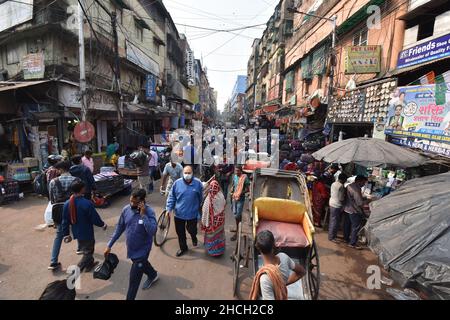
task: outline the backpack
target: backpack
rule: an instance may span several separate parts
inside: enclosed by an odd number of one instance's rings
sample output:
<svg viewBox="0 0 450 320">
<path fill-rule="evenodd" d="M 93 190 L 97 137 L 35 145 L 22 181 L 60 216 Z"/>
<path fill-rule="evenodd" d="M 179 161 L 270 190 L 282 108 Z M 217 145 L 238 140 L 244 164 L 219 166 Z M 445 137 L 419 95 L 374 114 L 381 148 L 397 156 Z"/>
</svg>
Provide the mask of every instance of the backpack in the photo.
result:
<svg viewBox="0 0 450 320">
<path fill-rule="evenodd" d="M 55 201 L 52 208 L 52 218 L 53 222 L 57 225 L 60 225 L 62 222 L 63 210 L 65 202 L 70 198 L 70 192 L 66 193 L 65 194 L 61 183 L 58 177 L 55 180 L 55 186 L 58 190 L 58 194 L 64 195 L 59 199 L 54 199 Z"/>
<path fill-rule="evenodd" d="M 42 171 L 44 172 L 42 172 L 36 176 L 33 182 L 33 191 L 37 194 L 44 196 L 48 196 L 48 184 L 47 179 L 46 172 Z"/>
<path fill-rule="evenodd" d="M 69 289 L 67 285 L 67 280 L 58 280 L 47 285 L 47 286 L 42 294 L 39 299 L 40 300 L 75 300 L 76 294 L 76 290 L 74 289 Z"/>
</svg>

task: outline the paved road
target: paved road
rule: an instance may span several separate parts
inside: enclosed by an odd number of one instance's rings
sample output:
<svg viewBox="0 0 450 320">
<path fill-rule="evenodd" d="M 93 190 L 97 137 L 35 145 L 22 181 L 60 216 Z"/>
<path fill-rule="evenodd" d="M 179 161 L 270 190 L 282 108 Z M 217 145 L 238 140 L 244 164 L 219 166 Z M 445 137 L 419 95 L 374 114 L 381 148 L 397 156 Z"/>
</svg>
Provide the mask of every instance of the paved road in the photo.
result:
<svg viewBox="0 0 450 320">
<path fill-rule="evenodd" d="M 63 244 L 59 261 L 63 264 L 63 272 L 53 273 L 47 270 L 54 236 L 54 230 L 35 231 L 35 227 L 43 222 L 43 213 L 47 203 L 44 199 L 29 195 L 24 200 L 0 208 L 0 299 L 37 299 L 47 284 L 57 279 L 62 279 L 66 276 L 64 272 L 69 265 L 77 264 L 79 257 L 75 255 L 76 243 Z M 161 248 L 154 247 L 149 260 L 159 272 L 160 280 L 151 290 L 139 292 L 137 299 L 200 300 L 204 299 L 219 300 L 232 300 L 232 263 L 229 258 L 234 244 L 229 241 L 230 235 L 229 231 L 233 223 L 232 214 L 227 212 L 227 252 L 223 257 L 217 258 L 207 257 L 201 245 L 182 258 L 174 258 L 179 245 L 172 225 L 168 242 Z M 321 233 L 317 235 L 322 272 L 321 299 L 390 299 L 384 290 L 366 290 L 366 270 L 369 265 L 376 264 L 376 258 L 369 250 L 359 252 L 330 243 L 326 239 L 326 234 Z M 93 280 L 92 273 L 83 273 L 81 279 L 81 289 L 77 291 L 77 298 L 94 300 L 101 299 L 125 299 L 128 283 L 128 275 L 131 264 L 126 258 L 124 235 L 112 250 L 122 259 L 110 281 Z M 102 260 L 102 253 L 117 221 L 122 208 L 128 201 L 128 197 L 118 195 L 108 209 L 99 210 L 100 215 L 110 227 L 107 231 L 96 229 L 96 259 Z M 158 194 L 149 195 L 148 202 L 158 214 L 162 211 L 164 199 Z M 247 297 L 251 281 L 247 271 L 243 269 L 241 285 L 241 297 Z"/>
</svg>

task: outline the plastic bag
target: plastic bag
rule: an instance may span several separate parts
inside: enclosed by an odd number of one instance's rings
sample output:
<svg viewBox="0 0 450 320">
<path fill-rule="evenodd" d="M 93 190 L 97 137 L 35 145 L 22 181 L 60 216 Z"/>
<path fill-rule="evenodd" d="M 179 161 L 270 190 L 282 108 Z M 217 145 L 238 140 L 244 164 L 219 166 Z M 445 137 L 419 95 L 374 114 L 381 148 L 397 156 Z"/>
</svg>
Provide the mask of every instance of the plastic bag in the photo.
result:
<svg viewBox="0 0 450 320">
<path fill-rule="evenodd" d="M 50 201 L 49 201 L 47 206 L 45 210 L 44 216 L 44 220 L 47 225 L 53 225 L 54 223 L 52 217 L 52 209 L 53 207 Z"/>
<path fill-rule="evenodd" d="M 136 166 L 141 167 L 145 164 L 145 159 L 146 161 L 147 155 L 142 151 L 136 151 L 130 155 L 130 158 Z"/>
<path fill-rule="evenodd" d="M 386 291 L 388 293 L 392 296 L 397 300 L 420 300 L 420 298 L 416 293 L 409 289 L 404 289 L 404 291 L 401 291 L 397 289 L 388 288 Z"/>
<path fill-rule="evenodd" d="M 105 280 L 109 280 L 114 272 L 114 270 L 117 266 L 119 262 L 119 261 L 118 257 L 114 254 L 110 253 L 105 259 L 103 263 L 99 264 L 95 269 L 93 274 L 93 278 L 96 279 Z"/>
</svg>

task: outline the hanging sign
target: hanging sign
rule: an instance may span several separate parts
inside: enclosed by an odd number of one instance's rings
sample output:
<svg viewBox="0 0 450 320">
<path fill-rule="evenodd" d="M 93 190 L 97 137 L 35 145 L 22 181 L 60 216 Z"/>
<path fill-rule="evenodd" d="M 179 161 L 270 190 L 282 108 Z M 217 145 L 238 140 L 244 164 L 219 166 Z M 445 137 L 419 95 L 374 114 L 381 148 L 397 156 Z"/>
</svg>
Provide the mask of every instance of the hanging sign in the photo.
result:
<svg viewBox="0 0 450 320">
<path fill-rule="evenodd" d="M 155 76 L 152 74 L 147 74 L 146 79 L 146 100 L 149 101 L 155 101 L 156 99 L 156 76 Z"/>
<path fill-rule="evenodd" d="M 76 140 L 81 143 L 87 143 L 91 141 L 95 136 L 95 129 L 93 125 L 89 122 L 85 121 L 87 122 L 81 122 L 77 124 L 74 130 L 74 135 Z"/>
<path fill-rule="evenodd" d="M 345 69 L 346 74 L 352 74 L 379 73 L 381 70 L 381 65 L 380 61 L 381 53 L 381 46 L 374 45 L 370 46 L 351 46 L 346 49 Z"/>
<path fill-rule="evenodd" d="M 43 79 L 45 74 L 45 62 L 43 53 L 33 53 L 25 56 L 22 61 L 22 67 L 24 79 L 27 80 Z"/>
</svg>

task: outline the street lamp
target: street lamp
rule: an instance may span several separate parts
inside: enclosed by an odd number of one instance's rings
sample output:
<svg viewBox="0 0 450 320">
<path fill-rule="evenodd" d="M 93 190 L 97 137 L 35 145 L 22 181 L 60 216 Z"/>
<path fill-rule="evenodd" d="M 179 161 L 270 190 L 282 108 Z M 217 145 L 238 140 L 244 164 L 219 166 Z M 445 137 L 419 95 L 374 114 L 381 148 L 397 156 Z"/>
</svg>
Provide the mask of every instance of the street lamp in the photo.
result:
<svg viewBox="0 0 450 320">
<path fill-rule="evenodd" d="M 337 29 L 337 17 L 335 16 L 331 17 L 331 18 L 320 16 L 313 14 L 300 11 L 295 8 L 287 8 L 288 12 L 302 14 L 331 22 L 332 24 L 332 46 L 331 44 L 332 51 L 332 55 L 334 54 L 334 50 L 336 46 L 336 41 L 337 35 L 336 37 Z M 334 73 L 334 67 L 333 63 L 331 63 L 331 67 L 329 79 L 328 101 L 329 106 L 330 105 L 333 91 Z"/>
</svg>

